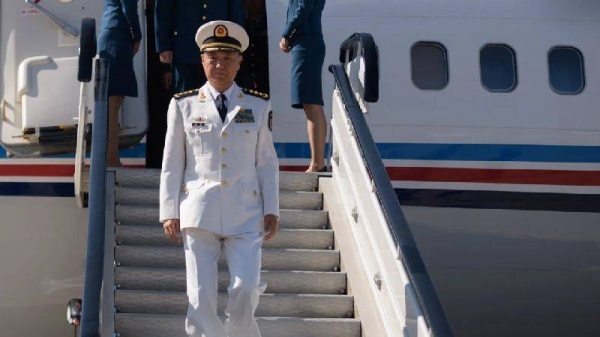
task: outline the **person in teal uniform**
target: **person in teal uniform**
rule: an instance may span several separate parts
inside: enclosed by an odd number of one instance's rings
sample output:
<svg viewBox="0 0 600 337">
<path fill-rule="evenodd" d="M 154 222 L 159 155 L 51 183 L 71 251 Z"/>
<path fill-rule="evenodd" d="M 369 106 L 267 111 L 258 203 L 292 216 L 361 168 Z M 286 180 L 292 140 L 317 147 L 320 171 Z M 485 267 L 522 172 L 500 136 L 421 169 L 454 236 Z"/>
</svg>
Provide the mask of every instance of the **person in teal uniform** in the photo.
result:
<svg viewBox="0 0 600 337">
<path fill-rule="evenodd" d="M 137 9 L 138 0 L 104 0 L 104 10 L 102 18 L 101 27 L 98 37 L 98 47 L 99 57 L 108 61 L 109 69 L 108 91 L 109 101 L 109 121 L 107 159 L 107 165 L 114 167 L 122 166 L 119 155 L 119 136 L 118 113 L 125 96 L 132 97 L 137 97 L 138 93 L 137 82 L 133 65 L 133 58 L 139 49 L 142 37 Z"/>
<path fill-rule="evenodd" d="M 201 87 L 206 81 L 200 60 L 200 53 L 194 42 L 195 35 L 199 27 L 208 22 L 216 20 L 228 20 L 244 26 L 245 15 L 243 0 L 156 0 L 155 11 L 155 27 L 156 49 L 159 54 L 161 63 L 171 64 L 173 75 L 173 92 L 183 92 Z"/>
<path fill-rule="evenodd" d="M 323 37 L 321 21 L 322 14 L 325 4 L 325 0 L 289 0 L 286 24 L 279 47 L 286 53 L 291 51 L 292 55 L 291 80 L 291 104 L 293 108 L 304 110 L 307 118 L 307 127 L 311 156 L 311 162 L 306 172 L 326 171 L 324 156 L 327 126 L 323 108 L 322 79 L 322 69 L 326 51 Z"/>
</svg>

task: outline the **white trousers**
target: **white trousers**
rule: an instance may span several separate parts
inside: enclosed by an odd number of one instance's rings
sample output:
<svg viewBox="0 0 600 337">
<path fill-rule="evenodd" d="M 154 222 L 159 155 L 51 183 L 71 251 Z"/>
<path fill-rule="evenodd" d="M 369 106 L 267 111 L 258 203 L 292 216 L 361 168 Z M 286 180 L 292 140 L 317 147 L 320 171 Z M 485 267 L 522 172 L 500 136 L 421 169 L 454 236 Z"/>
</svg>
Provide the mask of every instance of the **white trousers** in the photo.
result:
<svg viewBox="0 0 600 337">
<path fill-rule="evenodd" d="M 186 331 L 189 336 L 196 337 L 261 337 L 254 315 L 260 296 L 267 286 L 260 283 L 261 253 L 263 238 L 262 233 L 249 233 L 233 236 L 222 236 L 202 229 L 186 228 L 183 233 L 187 277 L 187 293 L 189 300 L 189 306 L 186 321 Z M 223 325 L 217 314 L 218 286 L 218 272 L 217 261 L 222 251 L 225 253 L 230 273 L 230 283 L 228 288 L 229 298 L 225 313 L 227 319 Z"/>
</svg>

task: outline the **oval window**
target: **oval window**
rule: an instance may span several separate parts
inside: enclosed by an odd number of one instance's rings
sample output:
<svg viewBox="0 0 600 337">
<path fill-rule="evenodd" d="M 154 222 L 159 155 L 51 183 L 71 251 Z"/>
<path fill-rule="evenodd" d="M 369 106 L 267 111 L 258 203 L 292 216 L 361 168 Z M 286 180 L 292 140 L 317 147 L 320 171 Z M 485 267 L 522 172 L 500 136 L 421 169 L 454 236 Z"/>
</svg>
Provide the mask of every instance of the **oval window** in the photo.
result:
<svg viewBox="0 0 600 337">
<path fill-rule="evenodd" d="M 507 45 L 501 44 L 488 44 L 483 47 L 480 52 L 480 62 L 481 80 L 482 84 L 488 91 L 495 92 L 511 92 L 517 85 L 517 72 L 516 55 L 513 49 Z"/>
<path fill-rule="evenodd" d="M 420 89 L 429 90 L 440 90 L 447 86 L 449 80 L 448 71 L 448 64 L 446 48 L 442 44 L 433 42 L 417 42 L 411 49 L 411 64 L 412 78 L 414 85 Z"/>
<path fill-rule="evenodd" d="M 573 47 L 556 47 L 551 49 L 548 55 L 549 76 L 551 88 L 556 92 L 562 94 L 578 94 L 585 88 L 585 78 L 584 61 L 582 53 L 577 49 Z"/>
</svg>

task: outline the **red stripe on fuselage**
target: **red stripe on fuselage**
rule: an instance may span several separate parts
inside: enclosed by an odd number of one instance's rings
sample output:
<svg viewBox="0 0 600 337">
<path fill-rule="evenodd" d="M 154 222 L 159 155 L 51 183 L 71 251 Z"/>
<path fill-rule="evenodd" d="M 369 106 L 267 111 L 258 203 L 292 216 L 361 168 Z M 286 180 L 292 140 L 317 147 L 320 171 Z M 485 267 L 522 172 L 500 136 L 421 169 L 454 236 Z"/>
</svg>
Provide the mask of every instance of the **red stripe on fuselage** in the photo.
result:
<svg viewBox="0 0 600 337">
<path fill-rule="evenodd" d="M 505 184 L 559 185 L 572 186 L 600 186 L 600 171 L 556 170 L 514 169 L 483 169 L 461 168 L 405 167 L 388 167 L 387 170 L 391 180 L 396 181 L 448 182 Z M 303 171 L 306 167 L 298 166 L 281 166 L 281 171 Z"/>
<path fill-rule="evenodd" d="M 391 180 L 404 181 L 447 182 L 510 184 L 560 185 L 575 186 L 600 186 L 600 171 L 549 170 L 519 169 L 486 169 L 452 168 L 412 167 L 389 167 L 387 170 Z"/>
<path fill-rule="evenodd" d="M 571 186 L 600 186 L 600 171 L 549 170 L 519 169 L 488 169 L 454 168 L 410 167 L 388 167 L 387 171 L 391 180 L 396 181 L 450 182 L 477 183 L 508 184 L 560 185 Z M 56 177 L 72 177 L 74 173 L 74 165 L 5 165 L 0 165 L 0 176 Z M 283 171 L 305 171 L 305 166 L 283 166 L 279 167 Z"/>
<path fill-rule="evenodd" d="M 54 164 L 56 165 L 42 164 L 2 164 L 0 167 L 0 176 L 11 176 L 34 177 L 73 177 L 75 169 L 73 164 Z M 124 165 L 128 168 L 144 168 L 144 165 Z"/>
<path fill-rule="evenodd" d="M 45 177 L 72 177 L 74 174 L 74 164 L 66 165 L 45 165 L 41 164 L 37 165 L 25 164 L 21 165 L 15 164 L 4 164 L 0 166 L 0 176 L 12 176 Z"/>
</svg>

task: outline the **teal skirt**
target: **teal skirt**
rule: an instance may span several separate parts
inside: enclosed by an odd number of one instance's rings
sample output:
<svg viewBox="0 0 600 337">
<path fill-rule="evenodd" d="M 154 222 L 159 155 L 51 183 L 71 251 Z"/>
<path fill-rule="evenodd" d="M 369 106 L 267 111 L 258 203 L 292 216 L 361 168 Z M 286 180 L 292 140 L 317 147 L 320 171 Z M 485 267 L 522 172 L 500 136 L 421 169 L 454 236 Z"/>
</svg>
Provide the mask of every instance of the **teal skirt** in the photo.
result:
<svg viewBox="0 0 600 337">
<path fill-rule="evenodd" d="M 326 49 L 322 35 L 318 34 L 303 34 L 294 38 L 292 42 L 291 95 L 291 106 L 297 109 L 301 109 L 305 103 L 324 106 L 322 88 L 322 69 L 324 62 Z"/>
<path fill-rule="evenodd" d="M 137 82 L 134 70 L 133 59 L 133 42 L 128 31 L 118 28 L 101 29 L 98 38 L 98 52 L 100 58 L 108 60 L 109 69 L 108 90 L 108 96 L 121 96 L 138 97 Z"/>
</svg>

